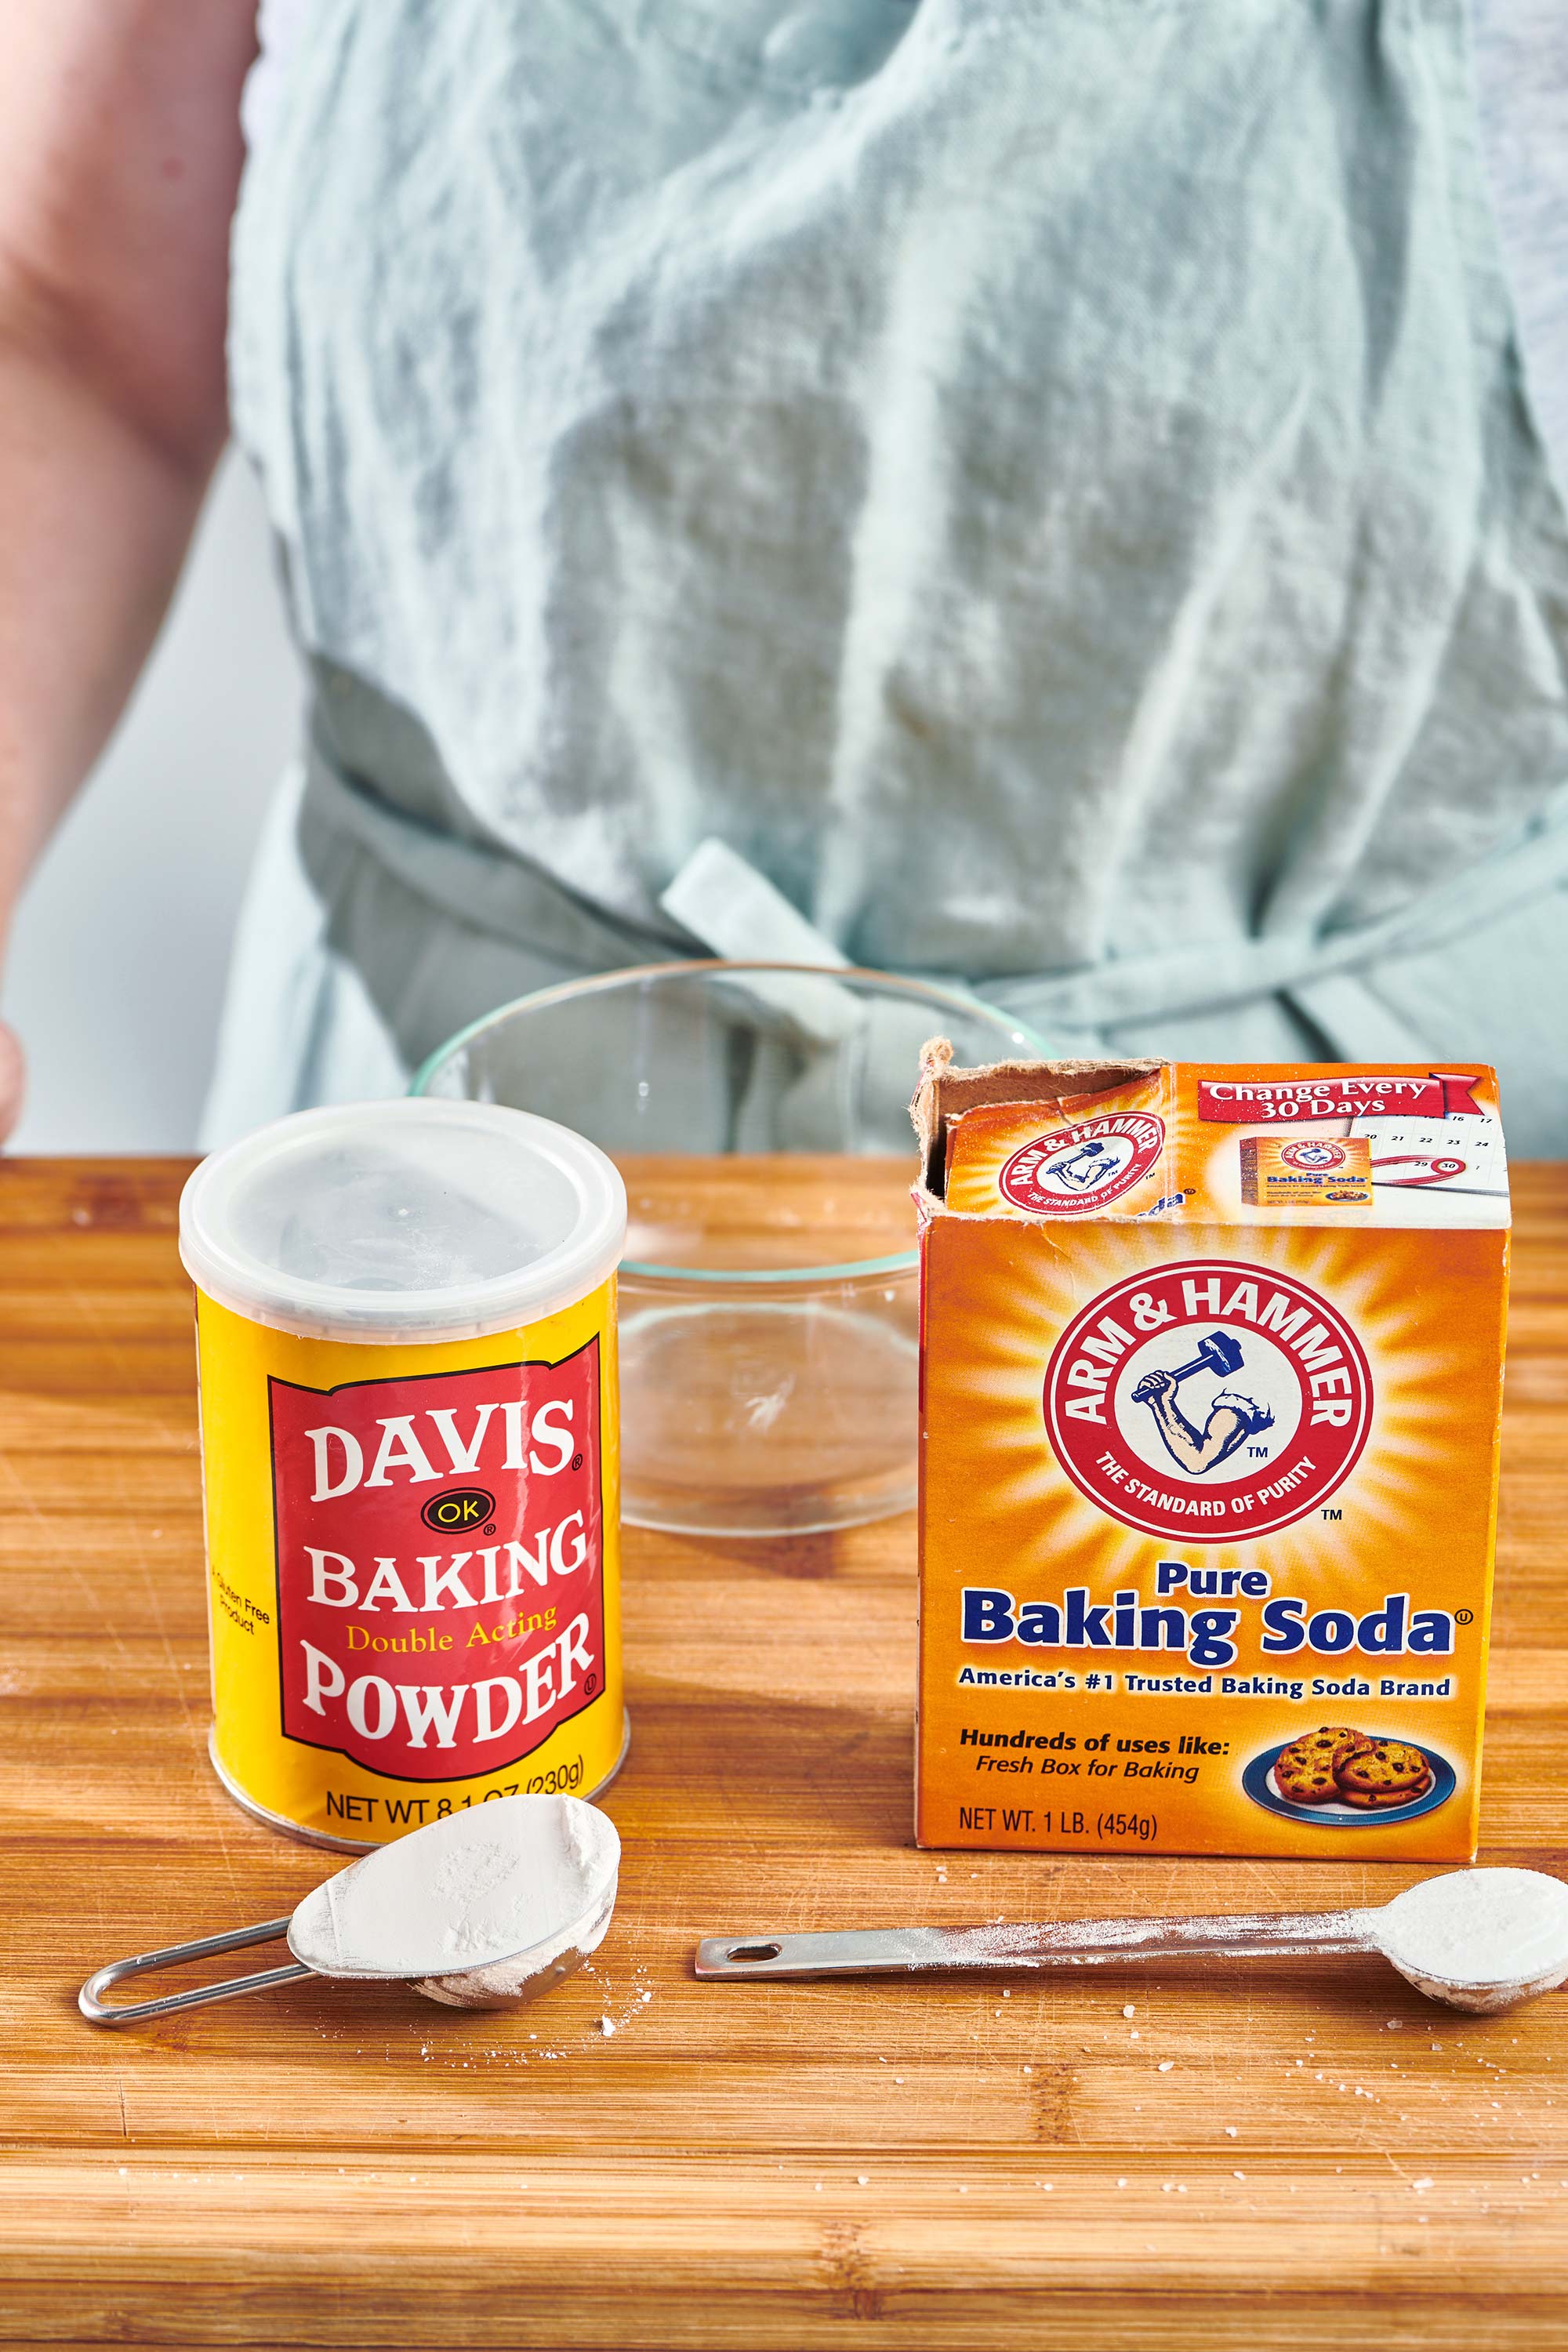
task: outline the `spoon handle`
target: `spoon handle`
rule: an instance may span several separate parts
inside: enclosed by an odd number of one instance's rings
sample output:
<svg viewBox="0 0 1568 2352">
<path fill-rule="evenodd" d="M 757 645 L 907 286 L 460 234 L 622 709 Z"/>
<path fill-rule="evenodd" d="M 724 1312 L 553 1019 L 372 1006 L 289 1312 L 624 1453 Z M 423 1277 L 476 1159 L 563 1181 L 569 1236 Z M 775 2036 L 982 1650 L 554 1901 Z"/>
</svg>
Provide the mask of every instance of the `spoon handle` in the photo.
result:
<svg viewBox="0 0 1568 2352">
<path fill-rule="evenodd" d="M 1027 1971 L 1051 1967 L 1156 1960 L 1187 1953 L 1247 1958 L 1276 1954 L 1320 1955 L 1375 1950 L 1369 1910 L 1327 1913 L 1115 1918 L 942 1928 L 925 1927 L 704 1939 L 698 1947 L 694 1973 L 703 1979 L 807 1978 L 872 1974 Z"/>
<path fill-rule="evenodd" d="M 314 1973 L 298 1962 L 138 2003 L 107 2004 L 101 1997 L 110 1987 L 127 1978 L 285 1937 L 289 1927 L 292 1914 L 252 1927 L 171 1947 L 110 1963 L 89 1978 L 79 1993 L 79 2006 L 85 2019 L 99 2025 L 121 2026 L 272 1988 Z"/>
</svg>

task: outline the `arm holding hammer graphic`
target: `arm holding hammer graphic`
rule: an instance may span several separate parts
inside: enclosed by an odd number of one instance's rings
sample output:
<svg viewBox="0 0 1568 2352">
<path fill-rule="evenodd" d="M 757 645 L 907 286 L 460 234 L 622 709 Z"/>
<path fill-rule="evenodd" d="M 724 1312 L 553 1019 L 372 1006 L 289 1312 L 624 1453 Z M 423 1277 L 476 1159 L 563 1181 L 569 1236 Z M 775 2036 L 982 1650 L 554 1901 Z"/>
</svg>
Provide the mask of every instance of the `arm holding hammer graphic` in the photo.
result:
<svg viewBox="0 0 1568 2352">
<path fill-rule="evenodd" d="M 1147 1404 L 1156 1422 L 1166 1447 L 1182 1470 L 1200 1476 L 1232 1454 L 1250 1433 L 1269 1423 L 1273 1416 L 1246 1400 L 1223 1391 L 1215 1398 L 1201 1432 L 1184 1415 L 1176 1400 L 1177 1380 L 1169 1370 L 1154 1370 L 1142 1376 L 1132 1391 L 1135 1400 Z"/>
</svg>

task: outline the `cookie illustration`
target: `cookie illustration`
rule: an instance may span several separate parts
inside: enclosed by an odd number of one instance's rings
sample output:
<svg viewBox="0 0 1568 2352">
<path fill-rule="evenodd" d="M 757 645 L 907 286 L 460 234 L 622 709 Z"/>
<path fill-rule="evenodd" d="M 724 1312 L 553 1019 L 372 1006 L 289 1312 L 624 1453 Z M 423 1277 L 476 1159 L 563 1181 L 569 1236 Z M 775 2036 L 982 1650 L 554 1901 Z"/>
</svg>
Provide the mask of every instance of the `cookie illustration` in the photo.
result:
<svg viewBox="0 0 1568 2352">
<path fill-rule="evenodd" d="M 1289 1744 L 1289 1752 L 1328 1756 L 1336 1768 L 1343 1757 L 1354 1751 L 1369 1748 L 1373 1744 L 1366 1734 L 1349 1727 L 1322 1726 L 1310 1732 L 1302 1734 Z"/>
<path fill-rule="evenodd" d="M 1369 1793 L 1357 1793 L 1349 1790 L 1341 1790 L 1342 1801 L 1358 1810 L 1373 1811 L 1406 1805 L 1426 1795 L 1434 1784 L 1434 1776 L 1429 1769 L 1419 1782 L 1410 1788 L 1384 1794 Z"/>
<path fill-rule="evenodd" d="M 1390 1739 L 1349 1753 L 1332 1769 L 1345 1801 L 1357 1805 L 1362 1800 L 1379 1801 L 1384 1805 L 1408 1802 L 1431 1785 L 1431 1770 L 1424 1752 L 1408 1742 Z"/>
<path fill-rule="evenodd" d="M 1341 1801 L 1342 1792 L 1333 1773 L 1331 1753 L 1325 1750 L 1311 1750 L 1303 1746 L 1284 1748 L 1276 1759 L 1273 1769 L 1274 1780 L 1281 1796 L 1296 1805 L 1312 1805 Z"/>
<path fill-rule="evenodd" d="M 1292 1807 L 1334 1806 L 1369 1816 L 1407 1808 L 1431 1793 L 1438 1777 L 1421 1748 L 1399 1738 L 1377 1738 L 1352 1727 L 1324 1725 L 1302 1733 L 1276 1751 L 1271 1766 L 1261 1757 L 1247 1769 L 1247 1792 L 1258 1796 L 1252 1776 L 1261 1769 L 1268 1769 L 1267 1788 Z"/>
</svg>

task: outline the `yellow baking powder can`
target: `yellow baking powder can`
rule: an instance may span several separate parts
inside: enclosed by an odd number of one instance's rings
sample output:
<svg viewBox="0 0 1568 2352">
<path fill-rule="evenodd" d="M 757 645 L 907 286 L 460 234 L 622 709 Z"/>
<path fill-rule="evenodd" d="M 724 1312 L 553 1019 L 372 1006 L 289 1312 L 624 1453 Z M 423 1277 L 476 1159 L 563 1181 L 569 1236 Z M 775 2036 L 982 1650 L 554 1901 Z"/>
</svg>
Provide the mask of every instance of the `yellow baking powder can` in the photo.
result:
<svg viewBox="0 0 1568 2352">
<path fill-rule="evenodd" d="M 202 1163 L 181 1198 L 181 1256 L 195 1286 L 214 1718 L 210 1752 L 222 1783 L 247 1811 L 292 1835 L 350 1851 L 378 1845 L 452 1812 L 519 1792 L 595 1794 L 613 1778 L 627 1745 L 620 1654 L 616 1270 L 624 1245 L 627 1204 L 619 1172 L 596 1147 L 552 1121 L 490 1104 L 411 1098 L 305 1111 L 272 1123 Z"/>
</svg>

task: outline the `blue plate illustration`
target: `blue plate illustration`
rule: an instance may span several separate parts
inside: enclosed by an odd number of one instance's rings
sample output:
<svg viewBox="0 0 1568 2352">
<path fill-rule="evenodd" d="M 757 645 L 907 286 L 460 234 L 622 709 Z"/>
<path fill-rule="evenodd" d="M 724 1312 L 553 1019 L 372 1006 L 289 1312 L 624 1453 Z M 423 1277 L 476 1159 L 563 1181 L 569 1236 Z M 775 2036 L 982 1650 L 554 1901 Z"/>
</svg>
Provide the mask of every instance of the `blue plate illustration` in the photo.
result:
<svg viewBox="0 0 1568 2352">
<path fill-rule="evenodd" d="M 1254 1758 L 1243 1772 L 1243 1786 L 1247 1794 L 1262 1808 L 1294 1822 L 1331 1828 L 1358 1828 L 1406 1822 L 1436 1810 L 1452 1795 L 1458 1782 L 1453 1767 L 1433 1748 L 1419 1741 L 1434 1776 L 1430 1789 L 1403 1805 L 1367 1811 L 1339 1803 L 1302 1806 L 1281 1796 L 1273 1779 L 1273 1766 L 1289 1741 L 1279 1743 Z M 1383 1734 L 1372 1738 L 1404 1738 L 1404 1734 Z"/>
</svg>

